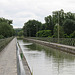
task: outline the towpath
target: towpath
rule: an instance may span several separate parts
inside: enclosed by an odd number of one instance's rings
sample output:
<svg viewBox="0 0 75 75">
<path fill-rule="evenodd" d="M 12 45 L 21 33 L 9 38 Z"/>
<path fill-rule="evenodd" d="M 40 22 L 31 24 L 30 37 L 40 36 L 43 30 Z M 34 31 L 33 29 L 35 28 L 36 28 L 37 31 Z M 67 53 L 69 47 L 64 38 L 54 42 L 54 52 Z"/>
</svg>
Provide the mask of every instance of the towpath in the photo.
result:
<svg viewBox="0 0 75 75">
<path fill-rule="evenodd" d="M 16 38 L 15 38 L 0 52 L 0 75 L 17 75 L 17 62 L 16 49 Z"/>
<path fill-rule="evenodd" d="M 38 40 L 31 39 L 25 38 L 24 39 L 38 43 L 43 45 L 57 49 L 63 51 L 70 53 L 75 54 L 75 47 L 66 45 L 60 44 L 49 42 Z"/>
</svg>

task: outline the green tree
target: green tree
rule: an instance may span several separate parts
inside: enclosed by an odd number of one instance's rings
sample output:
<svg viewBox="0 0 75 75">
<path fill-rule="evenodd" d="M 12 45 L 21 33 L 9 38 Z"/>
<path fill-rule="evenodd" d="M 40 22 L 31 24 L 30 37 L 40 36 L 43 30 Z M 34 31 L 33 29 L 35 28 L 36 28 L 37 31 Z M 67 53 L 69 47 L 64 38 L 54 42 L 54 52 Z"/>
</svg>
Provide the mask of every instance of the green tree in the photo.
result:
<svg viewBox="0 0 75 75">
<path fill-rule="evenodd" d="M 38 21 L 34 20 L 30 20 L 24 24 L 23 28 L 24 36 L 33 37 L 37 36 L 36 35 L 36 32 L 42 29 L 41 28 L 42 23 Z"/>
<path fill-rule="evenodd" d="M 59 29 L 60 33 L 59 32 L 61 38 L 62 37 L 70 37 L 70 33 L 71 34 L 74 32 L 75 28 L 75 21 L 74 23 L 75 19 L 75 14 L 70 12 L 65 13 L 63 9 L 62 9 L 58 11 L 54 11 L 53 10 L 52 15 L 47 16 L 43 19 L 45 19 L 45 23 L 43 25 L 41 22 L 34 20 L 30 20 L 24 24 L 23 28 L 24 36 L 25 36 L 29 37 L 28 36 L 34 37 L 38 31 L 43 30 L 51 30 L 51 35 L 52 33 L 53 37 L 57 37 L 57 28 L 56 24 L 59 23 L 59 27 L 60 31 Z M 1 20 L 2 22 L 2 19 Z"/>
<path fill-rule="evenodd" d="M 0 22 L 4 22 L 10 24 L 8 25 L 12 24 L 12 22 L 14 21 L 3 18 L 0 18 Z"/>
<path fill-rule="evenodd" d="M 61 25 L 62 26 L 65 19 L 65 14 L 63 9 L 59 10 L 61 11 L 53 11 L 52 15 L 53 17 L 53 22 L 55 26 L 58 22 L 59 20 L 59 25 Z"/>
<path fill-rule="evenodd" d="M 46 17 L 45 16 L 45 21 L 46 27 L 45 25 L 46 29 L 47 30 L 51 30 L 52 35 L 53 33 L 54 27 L 58 22 L 60 26 L 62 26 L 65 19 L 65 14 L 63 9 L 59 10 L 61 11 L 54 11 L 52 12 L 52 16 L 50 15 Z"/>
<path fill-rule="evenodd" d="M 54 29 L 53 19 L 51 15 L 50 15 L 46 17 L 45 18 L 45 25 L 46 23 L 45 29 L 47 30 L 51 30 L 52 35 L 53 33 L 53 27 Z"/>
<path fill-rule="evenodd" d="M 69 35 L 75 31 L 75 21 L 71 19 L 66 19 L 63 24 L 63 26 L 65 34 Z"/>
<path fill-rule="evenodd" d="M 54 28 L 54 33 L 53 37 L 56 38 L 58 38 L 58 25 L 55 25 Z M 64 37 L 64 33 L 63 28 L 62 26 L 59 26 L 59 37 L 62 38 Z"/>
<path fill-rule="evenodd" d="M 0 35 L 0 39 L 3 39 L 5 37 L 2 35 Z"/>
<path fill-rule="evenodd" d="M 36 34 L 37 37 L 46 37 L 50 36 L 51 38 L 51 30 L 40 30 L 42 31 L 38 31 Z"/>
<path fill-rule="evenodd" d="M 12 24 L 12 20 L 9 20 L 4 18 L 0 18 L 0 35 L 2 35 L 4 37 L 9 37 L 14 35 L 14 30 L 12 25 L 10 24 Z"/>
<path fill-rule="evenodd" d="M 18 36 L 23 36 L 23 30 L 22 30 L 18 32 Z"/>
<path fill-rule="evenodd" d="M 70 35 L 71 38 L 75 38 L 75 31 L 71 34 Z"/>
<path fill-rule="evenodd" d="M 69 12 L 68 12 L 66 14 L 65 12 L 65 17 L 66 19 L 70 19 L 75 20 L 75 15 L 73 13 Z"/>
<path fill-rule="evenodd" d="M 46 23 L 42 24 L 41 23 L 41 28 L 39 29 L 43 30 L 46 30 Z"/>
<path fill-rule="evenodd" d="M 1 22 L 0 25 L 0 35 L 3 35 L 4 37 L 8 37 L 12 36 L 14 31 L 12 26 L 5 22 Z"/>
<path fill-rule="evenodd" d="M 16 37 L 17 35 L 18 37 L 18 33 L 23 30 L 22 29 L 22 28 L 16 28 L 14 29 L 15 33 L 14 31 Z"/>
</svg>

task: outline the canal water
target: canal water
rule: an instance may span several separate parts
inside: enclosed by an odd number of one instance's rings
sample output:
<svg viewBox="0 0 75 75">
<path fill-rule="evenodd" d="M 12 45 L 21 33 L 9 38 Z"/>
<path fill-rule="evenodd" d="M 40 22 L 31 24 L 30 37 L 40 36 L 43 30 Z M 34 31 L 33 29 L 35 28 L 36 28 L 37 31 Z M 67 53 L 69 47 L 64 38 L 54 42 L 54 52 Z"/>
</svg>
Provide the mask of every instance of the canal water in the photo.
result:
<svg viewBox="0 0 75 75">
<path fill-rule="evenodd" d="M 33 43 L 28 41 L 22 40 L 18 40 L 19 43 L 25 55 L 27 61 L 30 68 L 33 73 L 33 75 L 75 75 L 75 56 L 68 53 L 63 52 L 52 48 L 49 48 L 45 46 L 38 44 Z"/>
</svg>

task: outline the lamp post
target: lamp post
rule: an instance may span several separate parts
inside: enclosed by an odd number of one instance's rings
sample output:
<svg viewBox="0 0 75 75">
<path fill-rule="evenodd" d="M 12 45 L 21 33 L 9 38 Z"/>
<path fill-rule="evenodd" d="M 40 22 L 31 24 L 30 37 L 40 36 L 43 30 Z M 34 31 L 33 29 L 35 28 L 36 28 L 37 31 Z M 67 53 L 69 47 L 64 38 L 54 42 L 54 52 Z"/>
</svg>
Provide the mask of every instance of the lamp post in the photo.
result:
<svg viewBox="0 0 75 75">
<path fill-rule="evenodd" d="M 59 42 L 59 10 L 58 12 L 58 44 Z"/>
</svg>

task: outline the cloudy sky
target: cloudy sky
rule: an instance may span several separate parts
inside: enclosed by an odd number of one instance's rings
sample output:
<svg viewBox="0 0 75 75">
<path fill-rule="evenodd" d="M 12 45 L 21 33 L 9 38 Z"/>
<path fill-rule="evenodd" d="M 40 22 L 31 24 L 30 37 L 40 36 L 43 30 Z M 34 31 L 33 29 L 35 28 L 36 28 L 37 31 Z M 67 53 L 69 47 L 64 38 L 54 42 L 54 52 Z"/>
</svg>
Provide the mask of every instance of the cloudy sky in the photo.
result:
<svg viewBox="0 0 75 75">
<path fill-rule="evenodd" d="M 63 9 L 66 13 L 67 12 L 69 11 L 75 13 L 75 0 L 0 0 L 0 17 L 2 17 L 13 20 L 13 27 L 16 28 L 20 28 L 21 27 L 22 28 L 25 22 L 26 22 L 30 19 L 34 19 L 42 22 L 43 24 L 44 22 L 44 17 L 48 16 L 48 15 L 52 14 L 52 11 Z"/>
</svg>

